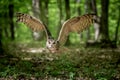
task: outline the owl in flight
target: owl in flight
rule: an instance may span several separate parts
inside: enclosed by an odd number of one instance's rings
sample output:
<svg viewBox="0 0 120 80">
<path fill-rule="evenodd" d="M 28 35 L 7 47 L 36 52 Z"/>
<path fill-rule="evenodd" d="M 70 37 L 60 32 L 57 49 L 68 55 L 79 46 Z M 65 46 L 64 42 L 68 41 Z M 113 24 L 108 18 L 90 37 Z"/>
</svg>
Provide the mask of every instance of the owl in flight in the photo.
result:
<svg viewBox="0 0 120 80">
<path fill-rule="evenodd" d="M 79 33 L 86 29 L 87 28 L 95 21 L 96 21 L 96 15 L 92 14 L 87 14 L 80 16 L 69 19 L 63 23 L 62 27 L 61 28 L 57 39 L 55 40 L 52 36 L 46 25 L 45 25 L 39 20 L 34 17 L 31 16 L 26 14 L 20 13 L 16 13 L 17 21 L 18 22 L 22 22 L 27 25 L 31 30 L 32 28 L 32 31 L 43 31 L 41 30 L 45 31 L 47 40 L 46 42 L 46 46 L 49 51 L 53 53 L 57 52 L 59 49 L 60 45 L 62 45 L 66 42 L 67 36 L 68 36 L 70 32 L 75 32 Z"/>
</svg>

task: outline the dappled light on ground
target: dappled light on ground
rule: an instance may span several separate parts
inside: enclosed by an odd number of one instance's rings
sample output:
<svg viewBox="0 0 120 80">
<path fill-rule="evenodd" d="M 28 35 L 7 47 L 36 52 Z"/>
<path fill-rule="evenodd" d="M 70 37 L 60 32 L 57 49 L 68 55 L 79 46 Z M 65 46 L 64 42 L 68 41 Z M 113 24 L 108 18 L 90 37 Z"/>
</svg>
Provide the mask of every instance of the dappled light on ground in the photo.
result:
<svg viewBox="0 0 120 80">
<path fill-rule="evenodd" d="M 98 80 L 119 80 L 120 78 L 120 47 L 116 48 L 118 49 L 114 49 L 106 48 L 108 49 L 94 48 L 87 48 L 76 46 L 72 47 L 74 46 L 63 48 L 63 49 L 60 54 L 56 53 L 52 54 L 54 53 L 47 52 L 45 51 L 46 49 L 42 47 L 35 44 L 33 44 L 30 46 L 31 44 L 23 44 L 26 46 L 19 46 L 22 44 L 11 44 L 13 45 L 9 45 L 7 51 L 11 53 L 9 54 L 14 56 L 8 57 L 7 56 L 7 55 L 0 58 L 0 65 L 2 69 L 0 69 L 0 79 L 23 79 L 42 80 L 67 80 Z"/>
<path fill-rule="evenodd" d="M 30 48 L 26 49 L 23 49 L 20 51 L 24 52 L 33 53 L 38 53 L 49 52 L 46 48 Z"/>
</svg>

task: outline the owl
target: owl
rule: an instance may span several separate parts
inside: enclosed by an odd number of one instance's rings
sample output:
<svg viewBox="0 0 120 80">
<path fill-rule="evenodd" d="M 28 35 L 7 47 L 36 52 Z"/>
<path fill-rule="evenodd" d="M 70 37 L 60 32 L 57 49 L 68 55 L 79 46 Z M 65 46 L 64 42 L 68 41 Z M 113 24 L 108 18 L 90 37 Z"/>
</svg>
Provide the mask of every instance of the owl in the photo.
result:
<svg viewBox="0 0 120 80">
<path fill-rule="evenodd" d="M 46 37 L 46 41 L 47 39 L 46 43 L 46 47 L 50 52 L 54 53 L 58 51 L 59 51 L 60 46 L 64 44 L 66 42 L 67 38 L 67 36 L 68 36 L 70 32 L 74 32 L 79 33 L 81 32 L 90 26 L 96 19 L 96 15 L 92 14 L 86 14 L 81 16 L 75 17 L 72 18 L 65 21 L 61 27 L 59 34 L 57 39 L 54 39 L 51 34 L 51 33 L 48 28 L 43 22 L 39 20 L 34 17 L 27 14 L 21 13 L 16 13 L 17 20 L 15 21 L 20 22 L 21 22 L 25 24 L 33 31 L 45 31 Z"/>
</svg>

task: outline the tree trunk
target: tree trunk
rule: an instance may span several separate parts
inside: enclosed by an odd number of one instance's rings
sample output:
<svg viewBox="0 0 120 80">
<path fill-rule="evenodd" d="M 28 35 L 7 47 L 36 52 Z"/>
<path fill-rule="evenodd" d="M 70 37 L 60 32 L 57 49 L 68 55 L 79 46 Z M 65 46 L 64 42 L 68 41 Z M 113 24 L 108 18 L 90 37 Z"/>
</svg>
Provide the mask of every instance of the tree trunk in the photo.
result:
<svg viewBox="0 0 120 80">
<path fill-rule="evenodd" d="M 65 6 L 66 16 L 66 20 L 70 18 L 70 1 L 69 0 L 65 0 Z M 70 45 L 70 40 L 68 35 L 65 45 L 67 46 Z"/>
<path fill-rule="evenodd" d="M 96 0 L 91 0 L 92 6 L 92 10 L 94 14 L 98 15 L 96 3 Z"/>
<path fill-rule="evenodd" d="M 91 9 L 90 4 L 91 3 L 90 0 L 86 0 L 85 3 L 85 13 L 90 13 Z M 90 36 L 90 31 L 89 27 L 86 31 L 86 43 L 89 39 L 90 41 L 91 35 Z"/>
<path fill-rule="evenodd" d="M 118 14 L 119 13 L 117 24 L 115 33 L 115 37 L 114 41 L 116 46 L 117 46 L 118 37 L 118 33 L 120 22 L 120 6 L 119 7 L 118 6 L 119 10 Z"/>
<path fill-rule="evenodd" d="M 110 41 L 109 34 L 109 30 L 108 32 L 109 28 L 108 23 L 108 18 L 109 4 L 109 0 L 101 0 L 102 9 L 101 18 L 101 24 L 100 28 L 101 42 L 102 45 L 100 46 L 103 48 L 110 47 L 115 48 L 114 44 Z"/>
<path fill-rule="evenodd" d="M 46 20 L 46 25 L 48 25 L 48 5 L 49 1 L 47 0 L 45 0 L 44 5 L 45 3 L 45 20 L 46 18 L 45 22 Z"/>
<path fill-rule="evenodd" d="M 40 0 L 39 4 L 40 2 L 39 7 L 40 5 L 39 9 L 40 7 L 40 17 L 42 21 L 45 25 L 48 25 L 48 6 L 49 0 Z"/>
<path fill-rule="evenodd" d="M 9 38 L 8 28 L 7 30 L 6 26 L 4 29 L 5 37 L 8 38 Z"/>
<path fill-rule="evenodd" d="M 80 4 L 81 0 L 76 0 L 77 9 L 77 13 L 79 17 L 81 14 L 81 9 Z M 81 41 L 83 37 L 83 33 L 80 33 L 80 39 Z"/>
<path fill-rule="evenodd" d="M 66 20 L 70 18 L 70 1 L 69 0 L 65 0 L 65 4 L 66 16 Z"/>
<path fill-rule="evenodd" d="M 109 4 L 109 0 L 101 0 L 102 9 L 101 18 L 101 27 L 100 28 L 101 32 L 100 30 L 101 36 L 101 40 L 104 41 L 109 41 L 110 39 L 109 40 L 109 35 L 108 28 L 109 30 L 108 23 L 108 12 L 109 8 L 108 10 Z"/>
<path fill-rule="evenodd" d="M 3 51 L 2 39 L 2 27 L 0 25 L 0 55 L 3 55 L 4 49 Z"/>
<path fill-rule="evenodd" d="M 77 8 L 77 12 L 79 16 L 81 13 L 81 8 L 79 4 L 80 4 L 81 0 L 76 0 Z"/>
<path fill-rule="evenodd" d="M 11 36 L 11 40 L 14 40 L 15 38 L 14 25 L 13 20 L 14 10 L 14 6 L 11 2 L 9 5 L 9 18 L 10 30 Z"/>
<path fill-rule="evenodd" d="M 33 14 L 38 20 L 40 16 L 39 1 L 41 0 L 32 0 L 32 4 Z M 42 40 L 43 38 L 43 32 L 33 32 L 33 36 L 34 40 Z"/>
<path fill-rule="evenodd" d="M 63 11 L 62 6 L 62 0 L 57 0 L 58 7 L 59 11 L 59 19 L 60 17 L 58 24 L 58 29 L 57 33 L 59 36 L 59 33 L 63 23 L 63 16 L 62 9 Z"/>
<path fill-rule="evenodd" d="M 97 20 L 94 24 L 95 34 L 95 41 L 98 41 L 100 29 L 100 20 L 99 16 Z M 92 10 L 95 15 L 96 13 L 96 16 L 98 16 L 97 11 L 96 0 L 91 0 L 92 6 Z"/>
</svg>

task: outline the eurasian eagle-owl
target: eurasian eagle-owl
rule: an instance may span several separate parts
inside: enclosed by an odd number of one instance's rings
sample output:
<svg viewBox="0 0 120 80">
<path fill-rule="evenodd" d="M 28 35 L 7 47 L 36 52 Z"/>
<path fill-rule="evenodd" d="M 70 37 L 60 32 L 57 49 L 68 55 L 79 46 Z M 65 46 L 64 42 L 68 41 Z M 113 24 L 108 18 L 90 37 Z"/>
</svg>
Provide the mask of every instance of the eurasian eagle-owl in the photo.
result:
<svg viewBox="0 0 120 80">
<path fill-rule="evenodd" d="M 47 41 L 46 43 L 46 47 L 47 47 L 49 51 L 53 53 L 58 51 L 59 50 L 59 46 L 62 44 L 64 44 L 66 40 L 68 35 L 69 35 L 70 32 L 75 32 L 79 33 L 81 32 L 90 26 L 90 24 L 94 22 L 96 19 L 96 15 L 92 14 L 87 14 L 80 16 L 69 19 L 63 23 L 63 24 L 59 33 L 59 35 L 57 39 L 55 40 L 52 36 L 46 25 L 45 25 L 39 20 L 29 15 L 21 13 L 16 13 L 17 18 L 17 22 L 22 22 L 28 26 L 28 27 L 32 29 L 32 31 L 39 31 L 44 30 L 46 34 Z"/>
</svg>

